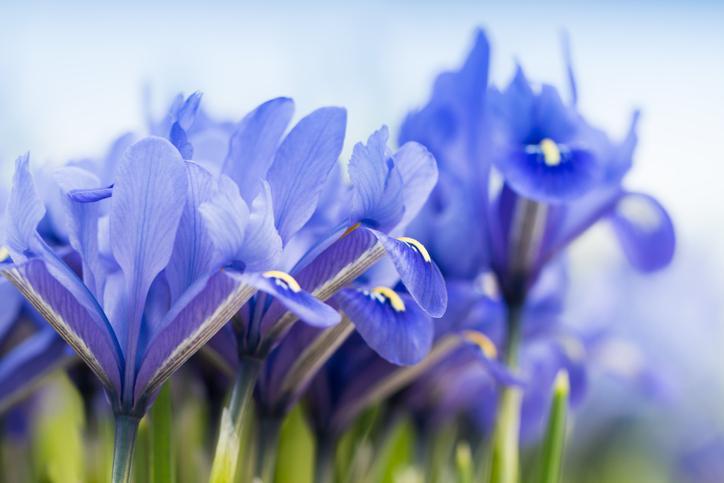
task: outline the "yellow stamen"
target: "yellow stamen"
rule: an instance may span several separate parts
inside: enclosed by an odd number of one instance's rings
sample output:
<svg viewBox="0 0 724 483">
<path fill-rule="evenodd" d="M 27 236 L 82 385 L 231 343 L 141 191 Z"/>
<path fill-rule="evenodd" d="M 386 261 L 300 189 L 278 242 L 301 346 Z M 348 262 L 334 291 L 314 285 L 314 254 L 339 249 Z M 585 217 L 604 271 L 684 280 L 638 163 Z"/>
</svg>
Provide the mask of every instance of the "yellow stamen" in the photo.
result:
<svg viewBox="0 0 724 483">
<path fill-rule="evenodd" d="M 423 244 L 416 240 L 412 238 L 408 237 L 398 237 L 398 240 L 413 246 L 421 254 L 423 258 L 426 262 L 430 262 L 431 260 L 429 253 Z"/>
<path fill-rule="evenodd" d="M 484 334 L 480 332 L 471 330 L 463 331 L 463 336 L 469 341 L 477 345 L 482 351 L 486 358 L 491 359 L 495 359 L 497 356 L 497 350 L 495 344 Z"/>
<path fill-rule="evenodd" d="M 362 225 L 358 222 L 351 226 L 346 229 L 344 233 L 340 236 L 340 239 L 345 237 L 350 234 Z"/>
<path fill-rule="evenodd" d="M 388 300 L 393 309 L 398 312 L 402 312 L 405 310 L 405 306 L 404 302 L 398 294 L 393 290 L 387 287 L 380 286 L 373 289 L 371 291 L 372 294 L 376 294 L 381 296 Z"/>
<path fill-rule="evenodd" d="M 292 292 L 297 292 L 301 291 L 301 288 L 297 281 L 290 275 L 287 273 L 282 271 L 272 270 L 273 271 L 268 271 L 261 274 L 266 278 L 272 278 L 277 279 L 285 283 Z"/>
<path fill-rule="evenodd" d="M 0 262 L 5 261 L 10 255 L 9 251 L 6 247 L 2 246 L 0 246 Z"/>
<path fill-rule="evenodd" d="M 560 150 L 558 146 L 554 141 L 549 138 L 545 138 L 540 142 L 539 146 L 541 151 L 543 155 L 545 164 L 549 166 L 556 166 L 560 164 L 561 160 L 561 154 Z"/>
</svg>

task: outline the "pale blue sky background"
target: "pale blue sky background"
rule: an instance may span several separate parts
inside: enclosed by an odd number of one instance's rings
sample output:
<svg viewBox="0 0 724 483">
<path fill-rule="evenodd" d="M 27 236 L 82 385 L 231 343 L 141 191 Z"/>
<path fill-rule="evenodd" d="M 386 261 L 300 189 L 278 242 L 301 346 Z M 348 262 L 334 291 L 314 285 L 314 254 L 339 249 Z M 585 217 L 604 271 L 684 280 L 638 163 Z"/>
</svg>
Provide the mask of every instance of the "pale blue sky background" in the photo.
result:
<svg viewBox="0 0 724 483">
<path fill-rule="evenodd" d="M 532 77 L 562 85 L 563 75 L 559 33 L 564 27 L 571 35 L 582 109 L 593 121 L 617 134 L 624 133 L 633 107 L 643 108 L 639 151 L 629 185 L 656 194 L 671 210 L 679 229 L 680 253 L 671 270 L 646 281 L 635 279 L 629 302 L 641 296 L 656 300 L 640 325 L 644 337 L 655 341 L 702 390 L 712 386 L 724 395 L 724 376 L 713 379 L 687 367 L 713 367 L 713 374 L 723 374 L 724 311 L 719 300 L 724 291 L 724 56 L 724 2 L 506 2 L 504 6 L 485 2 L 268 2 L 262 6 L 239 2 L 125 2 L 117 4 L 71 0 L 63 2 L 3 2 L 0 6 L 0 160 L 9 161 L 28 149 L 36 162 L 100 153 L 117 132 L 138 127 L 142 123 L 141 93 L 144 82 L 151 86 L 158 111 L 176 91 L 203 90 L 205 105 L 215 114 L 238 118 L 261 101 L 283 94 L 296 98 L 299 114 L 328 103 L 347 106 L 350 122 L 345 152 L 384 122 L 396 129 L 406 110 L 425 102 L 437 71 L 459 65 L 466 54 L 476 26 L 486 27 L 493 42 L 493 79 L 499 83 L 509 80 L 515 59 L 519 59 Z M 600 230 L 573 251 L 580 280 L 596 281 L 598 271 L 621 261 L 617 252 Z M 597 294 L 589 289 L 580 295 L 595 304 Z"/>
</svg>

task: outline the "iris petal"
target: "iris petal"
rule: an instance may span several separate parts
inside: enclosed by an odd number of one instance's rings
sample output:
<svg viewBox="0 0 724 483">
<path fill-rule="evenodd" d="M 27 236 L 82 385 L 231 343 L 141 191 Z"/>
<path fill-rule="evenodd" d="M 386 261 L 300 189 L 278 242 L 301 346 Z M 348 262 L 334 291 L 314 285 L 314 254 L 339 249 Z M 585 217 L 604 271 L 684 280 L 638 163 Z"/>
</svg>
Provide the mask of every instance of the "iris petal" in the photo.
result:
<svg viewBox="0 0 724 483">
<path fill-rule="evenodd" d="M 140 365 L 135 383 L 134 398 L 135 404 L 142 404 L 142 398 L 151 394 L 180 366 L 220 330 L 254 293 L 255 289 L 237 278 L 233 277 L 222 271 L 207 279 L 201 279 L 194 283 L 178 300 L 166 315 L 150 342 Z"/>
<path fill-rule="evenodd" d="M 414 239 L 403 237 L 396 239 L 375 230 L 370 230 L 378 239 L 391 259 L 397 270 L 404 285 L 423 310 L 433 317 L 439 318 L 444 314 L 447 307 L 447 292 L 444 279 L 438 267 L 431 259 L 425 247 Z"/>
<path fill-rule="evenodd" d="M 434 329 L 431 318 L 426 314 L 406 295 L 399 295 L 388 289 L 374 289 L 370 291 L 364 291 L 352 289 L 344 289 L 337 294 L 334 299 L 341 309 L 352 321 L 365 342 L 382 357 L 396 365 L 412 365 L 422 360 L 431 349 Z"/>
<path fill-rule="evenodd" d="M 661 204 L 651 196 L 640 193 L 627 193 L 618 200 L 615 208 L 610 217 L 615 232 L 626 256 L 631 264 L 637 269 L 647 273 L 667 266 L 673 258 L 676 243 L 674 227 L 671 219 Z"/>
<path fill-rule="evenodd" d="M 346 111 L 340 108 L 329 107 L 319 109 L 300 120 L 283 141 L 277 152 L 267 177 L 271 187 L 276 225 L 284 244 L 307 222 L 314 212 L 326 178 L 337 161 L 343 144 L 346 122 Z"/>
<path fill-rule="evenodd" d="M 245 116 L 237 127 L 229 142 L 229 151 L 224 164 L 222 172 L 231 178 L 239 187 L 242 196 L 247 203 L 251 203 L 257 195 L 259 190 L 259 181 L 265 177 L 272 162 L 280 140 L 289 123 L 294 111 L 294 102 L 288 98 L 277 98 L 264 103 Z"/>
</svg>

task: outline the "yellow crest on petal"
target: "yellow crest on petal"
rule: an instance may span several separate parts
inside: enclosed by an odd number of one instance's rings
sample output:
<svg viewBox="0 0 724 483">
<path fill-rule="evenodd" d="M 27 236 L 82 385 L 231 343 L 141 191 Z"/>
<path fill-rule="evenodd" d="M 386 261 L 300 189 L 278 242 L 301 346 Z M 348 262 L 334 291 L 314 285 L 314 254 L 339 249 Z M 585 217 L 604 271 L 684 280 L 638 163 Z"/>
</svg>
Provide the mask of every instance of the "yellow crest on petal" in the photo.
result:
<svg viewBox="0 0 724 483">
<path fill-rule="evenodd" d="M 406 309 L 404 302 L 398 294 L 393 290 L 387 287 L 380 286 L 375 288 L 370 291 L 373 296 L 381 297 L 383 301 L 388 301 L 394 310 L 398 312 L 402 312 Z"/>
<path fill-rule="evenodd" d="M 278 283 L 282 283 L 289 289 L 293 292 L 298 292 L 302 290 L 299 284 L 291 275 L 287 273 L 282 271 L 273 270 L 271 271 L 267 271 L 262 274 L 265 278 L 269 278 L 274 279 Z"/>
<path fill-rule="evenodd" d="M 428 251 L 422 243 L 415 239 L 410 237 L 398 237 L 397 239 L 413 247 L 421 254 L 423 258 L 426 262 L 430 262 L 431 258 Z"/>
<path fill-rule="evenodd" d="M 10 255 L 9 250 L 4 246 L 0 246 L 0 262 L 2 262 L 6 260 Z"/>
<path fill-rule="evenodd" d="M 463 332 L 463 336 L 469 341 L 477 345 L 482 351 L 486 358 L 491 359 L 495 359 L 497 356 L 497 349 L 494 343 L 484 334 L 477 331 L 469 330 Z"/>
</svg>

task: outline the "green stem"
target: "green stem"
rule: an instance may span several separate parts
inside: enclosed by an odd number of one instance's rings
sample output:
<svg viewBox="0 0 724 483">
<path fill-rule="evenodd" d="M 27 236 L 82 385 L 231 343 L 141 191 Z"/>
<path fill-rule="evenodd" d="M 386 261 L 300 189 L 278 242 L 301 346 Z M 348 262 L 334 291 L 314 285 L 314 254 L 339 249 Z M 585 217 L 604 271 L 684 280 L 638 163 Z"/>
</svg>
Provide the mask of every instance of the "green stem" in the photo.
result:
<svg viewBox="0 0 724 483">
<path fill-rule="evenodd" d="M 317 441 L 317 446 L 315 450 L 315 464 L 314 483 L 333 483 L 334 477 L 334 454 L 333 447 L 327 438 L 323 437 Z"/>
<path fill-rule="evenodd" d="M 115 430 L 114 453 L 112 473 L 112 483 L 126 483 L 130 482 L 132 461 L 136 435 L 140 419 L 133 416 L 118 414 L 115 419 Z"/>
<path fill-rule="evenodd" d="M 522 390 L 516 386 L 503 386 L 500 395 L 495 430 L 493 435 L 490 474 L 490 483 L 519 483 L 519 442 L 520 412 L 522 400 Z M 518 352 L 521 335 L 521 319 L 523 303 L 509 308 L 508 321 L 508 336 L 506 343 L 505 361 L 508 368 L 514 370 L 518 363 Z"/>
<path fill-rule="evenodd" d="M 276 460 L 278 448 L 281 425 L 282 421 L 276 418 L 263 418 L 260 423 L 259 441 L 257 457 L 257 474 L 263 483 L 272 483 L 274 479 L 276 464 Z"/>
<path fill-rule="evenodd" d="M 253 358 L 242 358 L 228 405 L 223 411 L 220 431 L 213 462 L 210 481 L 214 483 L 230 483 L 234 481 L 245 415 L 251 406 L 254 387 L 258 378 L 261 367 L 261 360 Z"/>
</svg>

